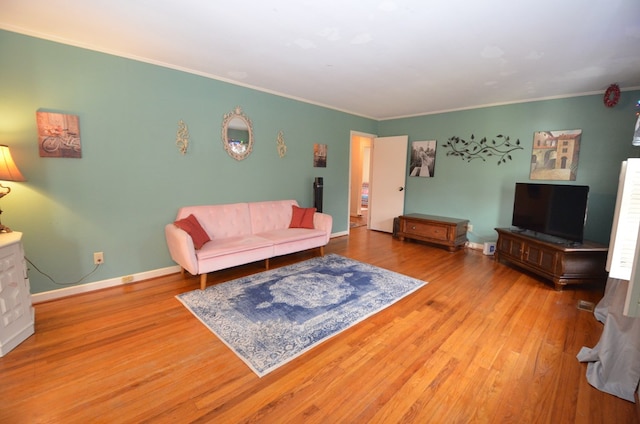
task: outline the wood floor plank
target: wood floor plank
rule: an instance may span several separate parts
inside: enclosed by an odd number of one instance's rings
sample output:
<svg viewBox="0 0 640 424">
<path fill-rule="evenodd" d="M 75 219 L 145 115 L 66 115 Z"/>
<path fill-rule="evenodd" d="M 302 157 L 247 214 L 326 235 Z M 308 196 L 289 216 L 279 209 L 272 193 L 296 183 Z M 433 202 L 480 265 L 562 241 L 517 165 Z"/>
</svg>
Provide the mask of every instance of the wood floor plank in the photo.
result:
<svg viewBox="0 0 640 424">
<path fill-rule="evenodd" d="M 250 422 L 273 423 L 449 423 L 453 422 L 506 423 L 637 423 L 636 405 L 592 388 L 586 380 L 586 366 L 574 357 L 582 346 L 594 347 L 603 329 L 591 313 L 576 309 L 578 300 L 599 301 L 603 288 L 578 286 L 555 292 L 552 284 L 472 250 L 448 251 L 417 242 L 395 240 L 391 235 L 359 227 L 351 230 L 350 236 L 333 238 L 325 250 L 427 281 L 427 285 L 388 308 L 332 338 L 261 379 L 175 299 L 175 295 L 199 288 L 199 277 L 176 274 L 36 305 L 36 333 L 0 360 L 0 422 L 10 424 L 49 422 L 79 423 Z M 211 285 L 265 270 L 261 262 L 214 273 L 208 278 Z M 272 259 L 272 269 L 316 256 L 312 251 Z"/>
</svg>

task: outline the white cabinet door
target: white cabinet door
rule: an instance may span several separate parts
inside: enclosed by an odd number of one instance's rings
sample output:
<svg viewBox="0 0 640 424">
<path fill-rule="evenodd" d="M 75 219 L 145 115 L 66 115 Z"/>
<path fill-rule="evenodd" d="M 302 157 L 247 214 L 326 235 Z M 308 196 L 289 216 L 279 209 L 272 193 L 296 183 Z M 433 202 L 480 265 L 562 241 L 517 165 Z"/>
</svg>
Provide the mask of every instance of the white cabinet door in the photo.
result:
<svg viewBox="0 0 640 424">
<path fill-rule="evenodd" d="M 34 333 L 34 315 L 31 300 L 29 282 L 26 275 L 23 249 L 20 240 L 20 233 L 0 234 L 0 356 L 3 356 L 32 334 Z"/>
</svg>

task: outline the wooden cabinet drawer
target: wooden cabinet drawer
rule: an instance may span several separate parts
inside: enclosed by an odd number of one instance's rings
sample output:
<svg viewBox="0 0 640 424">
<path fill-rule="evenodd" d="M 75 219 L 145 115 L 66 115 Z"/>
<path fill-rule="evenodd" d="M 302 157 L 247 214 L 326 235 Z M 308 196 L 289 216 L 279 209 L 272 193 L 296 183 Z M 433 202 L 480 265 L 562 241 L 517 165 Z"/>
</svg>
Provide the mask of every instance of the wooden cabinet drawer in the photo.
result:
<svg viewBox="0 0 640 424">
<path fill-rule="evenodd" d="M 407 221 L 405 225 L 405 233 L 413 235 L 420 235 L 425 237 L 432 238 L 438 240 L 448 240 L 448 227 L 430 223 L 425 223 L 414 221 Z"/>
<path fill-rule="evenodd" d="M 401 240 L 407 238 L 426 242 L 447 247 L 451 251 L 455 251 L 467 242 L 466 232 L 468 220 L 436 216 L 417 214 L 404 215 L 399 217 L 400 222 L 398 235 Z"/>
</svg>

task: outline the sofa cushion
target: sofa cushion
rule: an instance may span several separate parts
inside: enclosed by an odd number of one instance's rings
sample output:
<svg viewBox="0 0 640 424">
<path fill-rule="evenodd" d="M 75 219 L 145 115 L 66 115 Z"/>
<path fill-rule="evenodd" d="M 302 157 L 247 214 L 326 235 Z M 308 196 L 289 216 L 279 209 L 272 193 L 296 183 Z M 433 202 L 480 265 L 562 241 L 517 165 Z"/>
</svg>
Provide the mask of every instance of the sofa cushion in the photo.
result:
<svg viewBox="0 0 640 424">
<path fill-rule="evenodd" d="M 206 245 L 203 249 L 196 253 L 198 260 L 204 260 L 216 257 L 228 255 L 238 255 L 242 256 L 245 252 L 261 249 L 269 249 L 265 257 L 269 257 L 273 255 L 273 241 L 260 236 L 250 235 L 248 236 L 241 236 L 222 239 L 216 239 Z"/>
<path fill-rule="evenodd" d="M 191 214 L 185 218 L 175 221 L 174 224 L 189 234 L 192 239 L 195 249 L 201 249 L 204 244 L 211 240 L 208 235 L 202 227 L 196 217 L 192 214 Z"/>
<path fill-rule="evenodd" d="M 178 212 L 177 218 L 182 218 L 192 214 L 196 217 L 204 229 L 212 240 L 225 239 L 225 238 L 249 235 L 253 233 L 248 203 L 237 203 L 235 204 L 205 205 L 182 207 Z"/>
<path fill-rule="evenodd" d="M 299 206 L 295 200 L 279 200 L 275 201 L 271 201 L 255 202 L 249 203 L 249 207 L 251 218 L 251 230 L 252 234 L 258 234 L 269 231 L 288 228 L 291 221 L 292 211 L 292 205 Z"/>
<path fill-rule="evenodd" d="M 320 236 L 327 234 L 323 231 L 318 229 L 292 228 L 275 230 L 258 234 L 259 237 L 270 240 L 273 244 L 286 243 L 293 241 L 296 241 L 314 238 Z"/>
<path fill-rule="evenodd" d="M 302 208 L 292 205 L 292 218 L 290 223 L 289 228 L 304 228 L 313 229 L 314 225 L 313 221 L 316 208 Z"/>
</svg>

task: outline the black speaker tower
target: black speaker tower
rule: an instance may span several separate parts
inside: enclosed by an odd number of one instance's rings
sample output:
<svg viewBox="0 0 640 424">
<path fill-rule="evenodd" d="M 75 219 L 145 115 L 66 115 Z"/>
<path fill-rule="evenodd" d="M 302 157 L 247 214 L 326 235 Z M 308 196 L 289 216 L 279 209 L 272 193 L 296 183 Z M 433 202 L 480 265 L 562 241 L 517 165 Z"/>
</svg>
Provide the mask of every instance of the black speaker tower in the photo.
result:
<svg viewBox="0 0 640 424">
<path fill-rule="evenodd" d="M 323 177 L 316 177 L 313 184 L 314 192 L 314 206 L 319 213 L 323 211 Z"/>
</svg>

